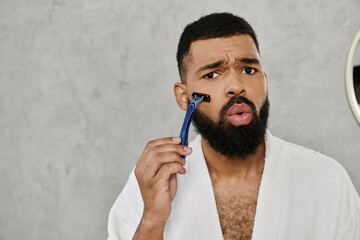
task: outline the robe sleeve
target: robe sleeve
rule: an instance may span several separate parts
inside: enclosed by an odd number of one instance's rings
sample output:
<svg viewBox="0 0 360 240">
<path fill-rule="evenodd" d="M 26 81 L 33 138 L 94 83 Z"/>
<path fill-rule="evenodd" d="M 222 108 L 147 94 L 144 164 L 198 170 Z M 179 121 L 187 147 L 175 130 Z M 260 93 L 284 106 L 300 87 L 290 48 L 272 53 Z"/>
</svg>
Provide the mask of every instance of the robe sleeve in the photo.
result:
<svg viewBox="0 0 360 240">
<path fill-rule="evenodd" d="M 339 240 L 347 239 L 356 240 L 360 240 L 360 200 L 359 196 L 348 175 L 346 175 L 344 180 L 342 192 L 341 203 L 339 217 L 339 222 L 336 239 Z"/>
<path fill-rule="evenodd" d="M 110 211 L 108 222 L 108 240 L 128 240 L 132 239 L 140 222 L 142 216 L 143 208 L 143 203 L 139 187 L 133 170 L 123 190 L 118 197 Z"/>
</svg>

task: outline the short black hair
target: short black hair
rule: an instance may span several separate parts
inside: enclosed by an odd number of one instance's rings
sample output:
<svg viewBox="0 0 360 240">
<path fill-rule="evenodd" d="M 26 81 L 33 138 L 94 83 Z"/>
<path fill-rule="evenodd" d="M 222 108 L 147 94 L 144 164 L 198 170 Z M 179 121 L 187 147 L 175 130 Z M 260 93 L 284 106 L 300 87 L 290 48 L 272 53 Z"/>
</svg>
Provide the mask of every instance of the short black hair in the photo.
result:
<svg viewBox="0 0 360 240">
<path fill-rule="evenodd" d="M 202 17 L 198 20 L 194 22 L 187 25 L 184 30 L 180 38 L 177 51 L 177 60 L 179 73 L 181 78 L 182 82 L 184 82 L 184 75 L 186 71 L 184 64 L 184 59 L 190 51 L 190 47 L 191 43 L 200 40 L 213 39 L 211 38 L 229 37 L 237 35 L 250 35 L 254 42 L 259 53 L 259 46 L 257 38 L 255 33 L 253 29 L 249 23 L 244 19 L 240 17 L 226 12 L 221 13 L 213 13 Z"/>
</svg>

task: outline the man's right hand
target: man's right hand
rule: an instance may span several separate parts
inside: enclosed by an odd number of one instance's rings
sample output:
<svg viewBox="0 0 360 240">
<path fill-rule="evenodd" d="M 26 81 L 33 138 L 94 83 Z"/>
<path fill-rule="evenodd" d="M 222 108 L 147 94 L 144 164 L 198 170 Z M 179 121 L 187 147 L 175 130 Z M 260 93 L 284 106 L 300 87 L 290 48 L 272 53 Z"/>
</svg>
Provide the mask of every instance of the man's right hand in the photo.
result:
<svg viewBox="0 0 360 240">
<path fill-rule="evenodd" d="M 140 189 L 144 204 L 144 210 L 142 219 L 135 234 L 134 239 L 162 239 L 165 224 L 170 215 L 171 209 L 171 203 L 176 194 L 177 188 L 177 173 L 183 174 L 187 173 L 184 167 L 185 161 L 181 156 L 187 156 L 192 153 L 192 149 L 189 147 L 180 145 L 181 139 L 180 137 L 169 137 L 167 138 L 158 139 L 148 143 L 136 165 L 135 173 Z"/>
</svg>

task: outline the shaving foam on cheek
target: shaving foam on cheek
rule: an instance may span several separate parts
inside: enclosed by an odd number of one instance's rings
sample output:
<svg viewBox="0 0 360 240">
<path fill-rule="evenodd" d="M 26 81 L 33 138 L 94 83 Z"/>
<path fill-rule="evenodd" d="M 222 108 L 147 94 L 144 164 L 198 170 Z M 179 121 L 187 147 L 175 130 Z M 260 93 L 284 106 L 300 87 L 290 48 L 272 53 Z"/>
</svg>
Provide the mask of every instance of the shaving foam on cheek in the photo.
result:
<svg viewBox="0 0 360 240">
<path fill-rule="evenodd" d="M 199 103 L 203 101 L 208 102 L 210 102 L 210 95 L 201 93 L 197 93 L 195 92 L 192 94 L 193 100 L 189 105 L 187 109 L 183 124 L 181 130 L 180 134 L 181 142 L 180 144 L 186 146 L 188 145 L 188 137 L 190 125 L 193 118 L 195 112 Z M 183 158 L 185 158 L 184 155 Z"/>
</svg>

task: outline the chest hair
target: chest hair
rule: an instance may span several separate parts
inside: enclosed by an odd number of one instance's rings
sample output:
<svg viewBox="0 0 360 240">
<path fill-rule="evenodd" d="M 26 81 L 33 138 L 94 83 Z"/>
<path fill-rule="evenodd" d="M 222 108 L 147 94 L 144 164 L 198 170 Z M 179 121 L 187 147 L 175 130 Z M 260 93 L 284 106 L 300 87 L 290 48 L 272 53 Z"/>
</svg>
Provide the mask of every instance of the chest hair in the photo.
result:
<svg viewBox="0 0 360 240">
<path fill-rule="evenodd" d="M 248 195 L 244 195 L 238 194 L 236 195 L 226 196 L 215 193 L 217 208 L 224 240 L 250 240 L 252 236 L 257 202 L 257 194 Z"/>
</svg>

